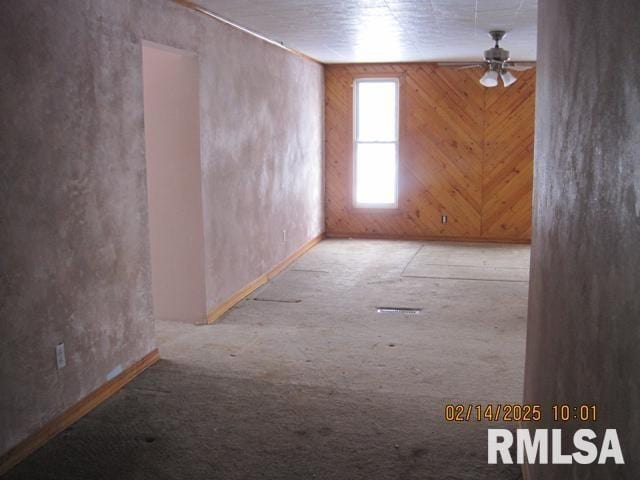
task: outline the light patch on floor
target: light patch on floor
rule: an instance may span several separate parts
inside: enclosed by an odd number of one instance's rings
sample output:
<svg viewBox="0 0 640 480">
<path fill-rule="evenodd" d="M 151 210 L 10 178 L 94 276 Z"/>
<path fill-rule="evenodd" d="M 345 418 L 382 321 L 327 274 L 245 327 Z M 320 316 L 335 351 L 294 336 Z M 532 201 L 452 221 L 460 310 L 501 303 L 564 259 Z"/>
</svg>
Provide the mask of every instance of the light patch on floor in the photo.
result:
<svg viewBox="0 0 640 480">
<path fill-rule="evenodd" d="M 427 278 L 506 281 L 521 282 L 528 282 L 529 274 L 530 246 L 524 245 L 430 242 L 423 245 L 409 263 L 403 272 L 403 277 L 414 277 Z"/>
</svg>

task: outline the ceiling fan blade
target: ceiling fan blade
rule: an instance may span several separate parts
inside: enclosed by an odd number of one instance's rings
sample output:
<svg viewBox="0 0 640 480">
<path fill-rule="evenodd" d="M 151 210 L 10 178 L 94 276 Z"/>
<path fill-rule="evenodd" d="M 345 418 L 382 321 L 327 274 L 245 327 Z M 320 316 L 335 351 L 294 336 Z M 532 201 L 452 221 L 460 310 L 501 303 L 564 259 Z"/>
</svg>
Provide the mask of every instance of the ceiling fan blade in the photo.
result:
<svg viewBox="0 0 640 480">
<path fill-rule="evenodd" d="M 532 65 L 510 65 L 505 68 L 516 71 L 525 71 L 534 68 L 534 66 Z"/>
<path fill-rule="evenodd" d="M 443 67 L 451 67 L 466 68 L 470 68 L 481 67 L 487 65 L 483 62 L 440 62 L 436 65 Z"/>
<path fill-rule="evenodd" d="M 468 69 L 473 68 L 484 68 L 487 66 L 484 64 L 476 64 L 472 65 L 468 65 L 457 67 L 456 66 L 456 70 Z"/>
<path fill-rule="evenodd" d="M 504 68 L 510 69 L 516 71 L 523 71 L 528 70 L 532 68 L 535 68 L 536 64 L 535 62 L 527 62 L 509 61 L 504 63 Z"/>
</svg>

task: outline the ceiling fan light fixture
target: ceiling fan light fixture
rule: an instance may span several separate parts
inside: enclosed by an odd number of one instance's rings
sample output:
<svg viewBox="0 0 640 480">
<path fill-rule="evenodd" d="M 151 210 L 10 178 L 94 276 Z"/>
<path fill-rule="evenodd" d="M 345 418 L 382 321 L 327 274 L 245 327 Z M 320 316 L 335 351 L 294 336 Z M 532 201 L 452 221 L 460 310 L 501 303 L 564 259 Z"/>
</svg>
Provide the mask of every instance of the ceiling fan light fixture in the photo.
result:
<svg viewBox="0 0 640 480">
<path fill-rule="evenodd" d="M 500 74 L 501 77 L 505 88 L 511 85 L 517 81 L 517 77 L 515 77 L 512 73 L 507 70 L 503 70 Z"/>
<path fill-rule="evenodd" d="M 481 77 L 480 82 L 483 86 L 491 88 L 492 87 L 497 87 L 498 85 L 498 73 L 494 70 L 487 70 L 483 76 Z"/>
</svg>

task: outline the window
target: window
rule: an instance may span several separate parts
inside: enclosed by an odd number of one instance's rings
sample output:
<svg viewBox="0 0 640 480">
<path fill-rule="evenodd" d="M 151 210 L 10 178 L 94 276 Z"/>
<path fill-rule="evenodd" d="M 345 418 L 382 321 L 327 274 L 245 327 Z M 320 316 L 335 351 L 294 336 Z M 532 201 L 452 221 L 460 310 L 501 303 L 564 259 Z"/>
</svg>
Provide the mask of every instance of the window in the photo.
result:
<svg viewBox="0 0 640 480">
<path fill-rule="evenodd" d="M 398 79 L 376 79 L 369 78 L 355 80 L 354 109 L 354 184 L 353 201 L 355 207 L 372 208 L 397 208 L 398 204 L 397 180 L 398 174 L 398 112 L 399 84 Z"/>
</svg>

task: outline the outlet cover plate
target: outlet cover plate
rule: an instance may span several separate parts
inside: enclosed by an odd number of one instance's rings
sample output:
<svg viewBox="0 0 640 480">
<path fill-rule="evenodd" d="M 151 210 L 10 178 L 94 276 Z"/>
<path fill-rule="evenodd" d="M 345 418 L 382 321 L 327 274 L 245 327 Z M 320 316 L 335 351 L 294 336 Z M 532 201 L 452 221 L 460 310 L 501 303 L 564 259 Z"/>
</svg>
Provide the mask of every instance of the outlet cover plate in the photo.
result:
<svg viewBox="0 0 640 480">
<path fill-rule="evenodd" d="M 64 368 L 66 365 L 66 358 L 65 354 L 64 343 L 61 343 L 56 346 L 56 354 L 57 368 L 60 369 Z"/>
</svg>

